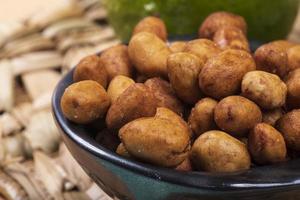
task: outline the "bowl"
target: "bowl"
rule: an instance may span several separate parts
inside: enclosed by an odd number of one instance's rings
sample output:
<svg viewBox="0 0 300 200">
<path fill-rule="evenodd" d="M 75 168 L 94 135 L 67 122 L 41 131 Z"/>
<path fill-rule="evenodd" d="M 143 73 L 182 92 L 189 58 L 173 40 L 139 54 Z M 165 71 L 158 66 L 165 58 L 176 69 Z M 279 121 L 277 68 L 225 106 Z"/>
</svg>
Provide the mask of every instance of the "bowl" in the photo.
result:
<svg viewBox="0 0 300 200">
<path fill-rule="evenodd" d="M 54 93 L 52 101 L 52 105 L 53 115 L 57 125 L 61 132 L 63 140 L 73 156 L 78 162 L 87 174 L 96 182 L 98 186 L 110 196 L 115 199 L 138 200 L 194 200 L 198 199 L 213 200 L 228 200 L 237 199 L 242 200 L 257 199 L 255 200 L 268 199 L 276 200 L 278 199 L 293 200 L 300 199 L 300 160 L 295 159 L 281 164 L 266 166 L 252 168 L 246 171 L 225 174 L 219 173 L 197 172 L 180 172 L 172 169 L 162 168 L 124 158 L 111 151 L 95 141 L 94 136 L 88 128 L 81 125 L 77 125 L 69 121 L 63 116 L 60 104 L 60 100 L 66 87 L 73 83 L 72 79 L 73 71 L 70 71 L 58 84 Z"/>
</svg>

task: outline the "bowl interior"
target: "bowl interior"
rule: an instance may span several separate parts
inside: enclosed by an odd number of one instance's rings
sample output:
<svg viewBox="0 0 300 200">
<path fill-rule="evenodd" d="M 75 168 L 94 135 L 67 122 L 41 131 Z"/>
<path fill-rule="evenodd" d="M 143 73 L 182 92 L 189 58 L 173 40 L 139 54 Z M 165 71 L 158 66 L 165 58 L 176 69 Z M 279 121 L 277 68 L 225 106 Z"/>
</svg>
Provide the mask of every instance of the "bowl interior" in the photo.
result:
<svg viewBox="0 0 300 200">
<path fill-rule="evenodd" d="M 73 81 L 72 76 L 74 71 L 70 71 L 58 84 L 53 96 L 52 103 L 53 114 L 58 124 L 65 135 L 71 139 L 81 148 L 100 158 L 127 169 L 136 173 L 139 173 L 152 178 L 192 187 L 205 188 L 212 188 L 220 190 L 225 190 L 258 189 L 262 188 L 290 186 L 300 185 L 300 159 L 291 160 L 287 162 L 274 165 L 264 166 L 257 166 L 245 171 L 230 173 L 211 173 L 198 171 L 188 172 L 181 172 L 170 169 L 157 167 L 149 164 L 143 163 L 137 161 L 129 160 L 118 155 L 104 146 L 99 144 L 95 139 L 95 132 L 89 127 L 75 124 L 69 121 L 63 116 L 60 104 L 60 100 L 64 91 Z M 98 124 L 104 124 L 104 120 Z"/>
</svg>

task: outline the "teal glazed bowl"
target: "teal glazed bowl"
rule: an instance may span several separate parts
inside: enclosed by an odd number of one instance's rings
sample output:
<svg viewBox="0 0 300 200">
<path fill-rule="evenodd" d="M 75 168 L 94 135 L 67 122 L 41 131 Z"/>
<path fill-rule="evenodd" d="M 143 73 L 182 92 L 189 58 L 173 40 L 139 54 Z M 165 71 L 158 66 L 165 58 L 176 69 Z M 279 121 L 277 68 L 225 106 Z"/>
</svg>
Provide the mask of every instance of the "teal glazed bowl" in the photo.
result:
<svg viewBox="0 0 300 200">
<path fill-rule="evenodd" d="M 95 137 L 88 127 L 77 125 L 69 121 L 63 116 L 60 104 L 60 100 L 66 87 L 73 83 L 72 79 L 73 71 L 71 71 L 59 82 L 53 96 L 52 102 L 52 106 L 54 118 L 61 132 L 63 140 L 74 157 L 86 172 L 98 185 L 105 192 L 114 199 L 131 200 L 215 200 L 250 200 L 248 199 L 263 200 L 269 199 L 276 200 L 296 200 L 300 199 L 300 160 L 294 160 L 284 163 L 275 165 L 251 168 L 250 170 L 233 173 L 221 174 L 202 172 L 179 172 L 172 169 L 162 168 L 140 162 L 129 160 L 118 155 L 96 142 Z"/>
</svg>

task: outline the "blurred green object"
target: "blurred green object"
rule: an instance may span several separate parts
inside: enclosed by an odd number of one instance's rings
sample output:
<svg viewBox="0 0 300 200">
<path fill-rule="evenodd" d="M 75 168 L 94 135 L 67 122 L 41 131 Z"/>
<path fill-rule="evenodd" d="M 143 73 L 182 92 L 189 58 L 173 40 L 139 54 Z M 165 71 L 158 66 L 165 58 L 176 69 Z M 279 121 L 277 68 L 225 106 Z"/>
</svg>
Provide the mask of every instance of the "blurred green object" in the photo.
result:
<svg viewBox="0 0 300 200">
<path fill-rule="evenodd" d="M 203 20 L 211 13 L 217 11 L 229 11 L 243 16 L 246 20 L 248 24 L 248 36 L 252 41 L 265 42 L 277 39 L 284 39 L 290 31 L 298 11 L 299 0 L 106 0 L 105 4 L 108 10 L 109 20 L 111 24 L 114 28 L 117 34 L 124 42 L 128 42 L 133 28 L 138 21 L 145 16 L 152 15 L 159 16 L 163 19 L 167 26 L 168 32 L 170 37 L 178 37 L 183 36 L 196 37 L 198 29 Z"/>
</svg>

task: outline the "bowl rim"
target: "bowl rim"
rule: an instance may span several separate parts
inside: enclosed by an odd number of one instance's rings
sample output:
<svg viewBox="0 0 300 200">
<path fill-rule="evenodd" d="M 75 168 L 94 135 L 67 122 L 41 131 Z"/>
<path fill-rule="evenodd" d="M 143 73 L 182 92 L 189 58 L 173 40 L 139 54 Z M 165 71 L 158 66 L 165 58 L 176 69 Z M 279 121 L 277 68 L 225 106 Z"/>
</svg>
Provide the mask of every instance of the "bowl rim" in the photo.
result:
<svg viewBox="0 0 300 200">
<path fill-rule="evenodd" d="M 66 120 L 61 111 L 60 102 L 61 97 L 66 87 L 70 85 L 73 81 L 72 77 L 74 68 L 69 72 L 60 80 L 55 89 L 52 98 L 52 108 L 53 116 L 62 133 L 72 140 L 76 145 L 95 156 L 117 165 L 117 166 L 154 179 L 171 183 L 184 186 L 205 189 L 211 189 L 221 191 L 247 191 L 269 189 L 276 189 L 280 190 L 284 188 L 291 187 L 300 186 L 300 170 L 296 171 L 300 168 L 300 159 L 291 160 L 287 162 L 274 165 L 257 167 L 244 171 L 229 173 L 214 173 L 198 171 L 186 172 L 177 171 L 173 169 L 164 168 L 141 162 L 127 159 L 104 147 L 99 144 L 94 140 L 87 140 L 81 137 L 69 127 Z"/>
</svg>

